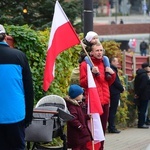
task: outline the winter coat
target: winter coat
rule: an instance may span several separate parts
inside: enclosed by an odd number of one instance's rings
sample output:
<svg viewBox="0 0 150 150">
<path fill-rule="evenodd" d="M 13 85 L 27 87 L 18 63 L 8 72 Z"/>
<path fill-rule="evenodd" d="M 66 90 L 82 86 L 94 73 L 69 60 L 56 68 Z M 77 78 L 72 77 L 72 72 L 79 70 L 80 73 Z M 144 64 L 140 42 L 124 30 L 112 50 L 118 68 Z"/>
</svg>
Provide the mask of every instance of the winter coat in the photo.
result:
<svg viewBox="0 0 150 150">
<path fill-rule="evenodd" d="M 97 66 L 100 72 L 100 75 L 97 75 L 93 74 L 93 76 L 98 92 L 101 102 L 102 105 L 107 104 L 111 103 L 110 102 L 110 97 L 109 86 L 114 82 L 116 75 L 115 73 L 111 75 L 111 79 L 108 81 L 106 81 L 105 76 L 105 67 L 103 61 L 103 59 L 97 59 L 93 57 L 91 57 L 92 61 L 94 64 L 94 66 Z M 85 89 L 85 93 L 86 99 L 87 101 L 88 86 L 87 69 L 87 64 L 85 61 L 80 64 L 80 86 L 81 86 Z"/>
<path fill-rule="evenodd" d="M 67 144 L 68 148 L 74 148 L 79 146 L 80 145 L 84 145 L 88 142 L 91 141 L 91 134 L 87 126 L 87 120 L 91 119 L 90 118 L 88 115 L 83 112 L 82 108 L 84 107 L 84 103 L 82 102 L 78 103 L 75 99 L 71 99 L 68 97 L 63 98 L 65 99 L 67 106 L 67 107 L 69 111 L 75 118 L 72 120 L 67 122 Z"/>
<path fill-rule="evenodd" d="M 113 95 L 122 93 L 124 90 L 123 86 L 122 85 L 118 75 L 118 70 L 115 66 L 111 65 L 111 67 L 114 71 L 116 73 L 116 77 L 114 82 L 110 87 L 110 94 Z"/>
<path fill-rule="evenodd" d="M 25 119 L 25 124 L 27 125 L 32 121 L 33 105 L 34 96 L 33 95 L 33 90 L 32 77 L 29 65 L 27 59 L 25 55 L 22 51 L 12 48 L 11 48 L 4 42 L 0 42 L 0 72 L 1 70 L 0 77 L 0 124 L 10 124 L 14 123 L 19 122 Z"/>
<path fill-rule="evenodd" d="M 138 69 L 136 73 L 136 75 L 134 83 L 134 90 L 135 94 L 139 97 L 140 100 L 149 100 L 149 94 L 150 90 L 149 92 L 150 85 L 150 81 L 148 76 L 146 70 L 142 69 Z"/>
<path fill-rule="evenodd" d="M 142 50 L 146 50 L 148 47 L 147 43 L 144 41 L 143 40 L 140 44 L 140 52 Z"/>
</svg>

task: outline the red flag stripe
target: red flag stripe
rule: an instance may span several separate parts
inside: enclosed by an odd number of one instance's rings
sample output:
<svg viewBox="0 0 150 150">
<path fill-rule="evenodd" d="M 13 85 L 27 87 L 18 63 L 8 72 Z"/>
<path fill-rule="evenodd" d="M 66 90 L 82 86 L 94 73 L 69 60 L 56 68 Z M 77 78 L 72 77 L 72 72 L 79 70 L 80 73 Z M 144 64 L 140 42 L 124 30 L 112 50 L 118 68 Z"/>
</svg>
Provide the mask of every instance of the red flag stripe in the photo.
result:
<svg viewBox="0 0 150 150">
<path fill-rule="evenodd" d="M 54 78 L 53 71 L 53 69 L 56 58 L 59 54 L 60 53 L 66 49 L 70 47 L 71 44 L 73 46 L 80 41 L 74 36 L 73 37 L 69 36 L 73 33 L 73 31 L 70 27 L 69 23 L 68 22 L 58 28 L 55 33 L 54 36 L 51 47 L 48 49 L 47 54 L 45 70 L 44 75 L 44 81 L 45 85 L 44 83 L 43 88 L 46 92 L 47 91 L 50 83 Z M 65 34 L 64 36 L 64 32 L 68 33 L 67 34 L 67 35 Z M 65 39 L 65 40 L 62 39 L 66 38 Z M 60 38 L 57 38 L 58 37 Z"/>
<path fill-rule="evenodd" d="M 49 47 L 47 53 L 45 68 L 44 73 L 43 86 L 43 90 L 46 91 L 47 91 L 50 85 L 54 78 L 54 71 L 55 61 L 58 55 L 65 50 L 75 45 L 80 43 L 80 41 L 76 33 L 68 19 L 61 7 L 58 1 L 56 1 L 55 8 L 51 31 L 49 43 Z M 59 17 L 60 16 L 62 17 Z"/>
<path fill-rule="evenodd" d="M 103 111 L 100 100 L 97 90 L 97 88 L 90 88 L 88 89 L 89 95 L 89 99 L 90 99 L 89 103 L 90 107 L 90 113 L 97 113 L 102 114 L 103 112 Z"/>
<path fill-rule="evenodd" d="M 100 99 L 98 92 L 93 76 L 89 65 L 87 63 L 87 67 L 88 81 L 88 92 L 89 104 L 88 108 L 89 107 L 88 111 L 91 111 L 88 113 L 99 113 L 100 115 L 104 112 L 103 111 L 101 104 Z"/>
</svg>

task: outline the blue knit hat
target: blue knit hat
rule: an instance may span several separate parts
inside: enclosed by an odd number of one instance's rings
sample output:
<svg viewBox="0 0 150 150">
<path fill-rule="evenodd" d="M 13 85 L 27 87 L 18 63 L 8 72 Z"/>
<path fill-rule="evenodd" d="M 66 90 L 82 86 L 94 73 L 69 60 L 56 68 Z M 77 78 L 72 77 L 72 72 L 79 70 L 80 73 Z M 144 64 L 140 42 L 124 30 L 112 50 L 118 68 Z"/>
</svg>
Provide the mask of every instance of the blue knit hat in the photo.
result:
<svg viewBox="0 0 150 150">
<path fill-rule="evenodd" d="M 74 84 L 70 86 L 69 89 L 69 94 L 70 98 L 74 99 L 75 98 L 80 95 L 83 94 L 84 91 L 83 90 L 79 85 L 75 84 Z"/>
</svg>

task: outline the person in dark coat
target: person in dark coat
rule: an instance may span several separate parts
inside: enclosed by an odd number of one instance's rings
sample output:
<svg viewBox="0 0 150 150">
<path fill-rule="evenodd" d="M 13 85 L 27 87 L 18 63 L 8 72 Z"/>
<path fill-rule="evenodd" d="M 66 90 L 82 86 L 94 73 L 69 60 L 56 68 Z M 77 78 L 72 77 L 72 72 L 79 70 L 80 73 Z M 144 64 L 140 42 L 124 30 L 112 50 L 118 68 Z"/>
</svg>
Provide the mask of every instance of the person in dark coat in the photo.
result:
<svg viewBox="0 0 150 150">
<path fill-rule="evenodd" d="M 74 119 L 70 121 L 67 122 L 67 146 L 68 148 L 72 148 L 72 150 L 88 150 L 87 146 L 86 148 L 87 143 L 91 141 L 92 140 L 90 131 L 89 130 L 87 124 L 87 120 L 91 119 L 90 118 L 90 116 L 85 113 L 84 113 L 83 109 L 84 107 L 84 103 L 82 102 L 83 96 L 83 90 L 80 86 L 76 84 L 72 84 L 69 89 L 69 96 L 68 96 L 64 98 L 66 101 L 67 107 L 69 111 L 74 117 Z"/>
<path fill-rule="evenodd" d="M 148 88 L 150 83 L 149 82 L 149 78 L 147 72 L 147 70 L 145 69 L 143 69 L 143 65 L 142 64 L 142 69 L 138 69 L 136 72 L 136 78 L 135 76 L 134 86 L 135 98 L 139 100 L 136 103 L 136 104 L 138 108 L 138 128 L 147 128 L 145 129 L 150 128 L 146 125 L 145 124 L 146 116 L 146 112 L 148 104 L 149 96 L 149 88 Z M 148 65 L 147 67 L 149 67 Z"/>
<path fill-rule="evenodd" d="M 150 111 L 150 67 L 148 67 L 147 70 L 148 78 L 149 76 L 147 91 L 148 89 L 147 94 L 148 92 L 148 97 L 149 101 L 148 99 L 148 104 L 146 112 L 146 116 L 145 123 L 146 125 L 150 125 L 149 111 Z"/>
<path fill-rule="evenodd" d="M 124 87 L 122 85 L 118 75 L 118 69 L 117 69 L 119 62 L 118 63 L 118 58 L 114 57 L 113 57 L 109 59 L 111 60 L 110 61 L 111 67 L 116 74 L 116 76 L 115 80 L 112 85 L 111 85 L 109 89 L 110 89 L 110 105 L 109 110 L 108 125 L 108 132 L 111 133 L 120 133 L 120 131 L 116 129 L 115 124 L 115 118 L 119 102 L 120 96 L 120 92 L 121 94 L 124 90 Z"/>
<path fill-rule="evenodd" d="M 148 44 L 143 40 L 140 44 L 140 50 L 141 56 L 146 56 L 148 47 Z"/>
</svg>

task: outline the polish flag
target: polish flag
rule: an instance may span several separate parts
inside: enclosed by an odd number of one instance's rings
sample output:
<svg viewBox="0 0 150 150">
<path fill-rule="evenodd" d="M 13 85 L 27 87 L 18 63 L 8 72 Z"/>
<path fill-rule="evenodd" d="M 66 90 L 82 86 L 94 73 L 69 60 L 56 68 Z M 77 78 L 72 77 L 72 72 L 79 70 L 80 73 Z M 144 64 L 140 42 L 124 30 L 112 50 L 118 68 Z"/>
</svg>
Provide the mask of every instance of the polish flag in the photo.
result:
<svg viewBox="0 0 150 150">
<path fill-rule="evenodd" d="M 59 54 L 65 50 L 80 43 L 80 41 L 75 31 L 67 17 L 65 13 L 60 5 L 58 1 L 56 1 L 54 13 L 52 24 L 49 41 L 47 53 L 46 60 L 45 68 L 44 73 L 43 86 L 43 90 L 46 91 L 47 91 L 50 85 L 54 78 L 55 62 L 56 59 Z"/>
<path fill-rule="evenodd" d="M 92 113 L 99 113 L 101 115 L 103 113 L 103 109 L 102 108 L 100 99 L 96 86 L 93 76 L 91 72 L 91 69 L 89 67 L 90 67 L 87 63 L 87 66 L 88 70 L 87 68 L 88 80 L 88 89 L 89 105 L 89 112 Z"/>
<path fill-rule="evenodd" d="M 89 147 L 87 147 L 91 150 L 95 149 L 93 150 L 99 150 L 100 146 L 100 142 L 105 140 L 104 133 L 102 127 L 100 116 L 103 112 L 103 111 L 100 100 L 96 86 L 91 70 L 89 65 L 87 63 L 87 67 L 88 83 L 88 114 L 91 114 L 92 118 L 88 123 L 88 126 L 90 130 L 93 137 L 93 141 L 90 145 L 90 143 L 88 143 Z"/>
</svg>

